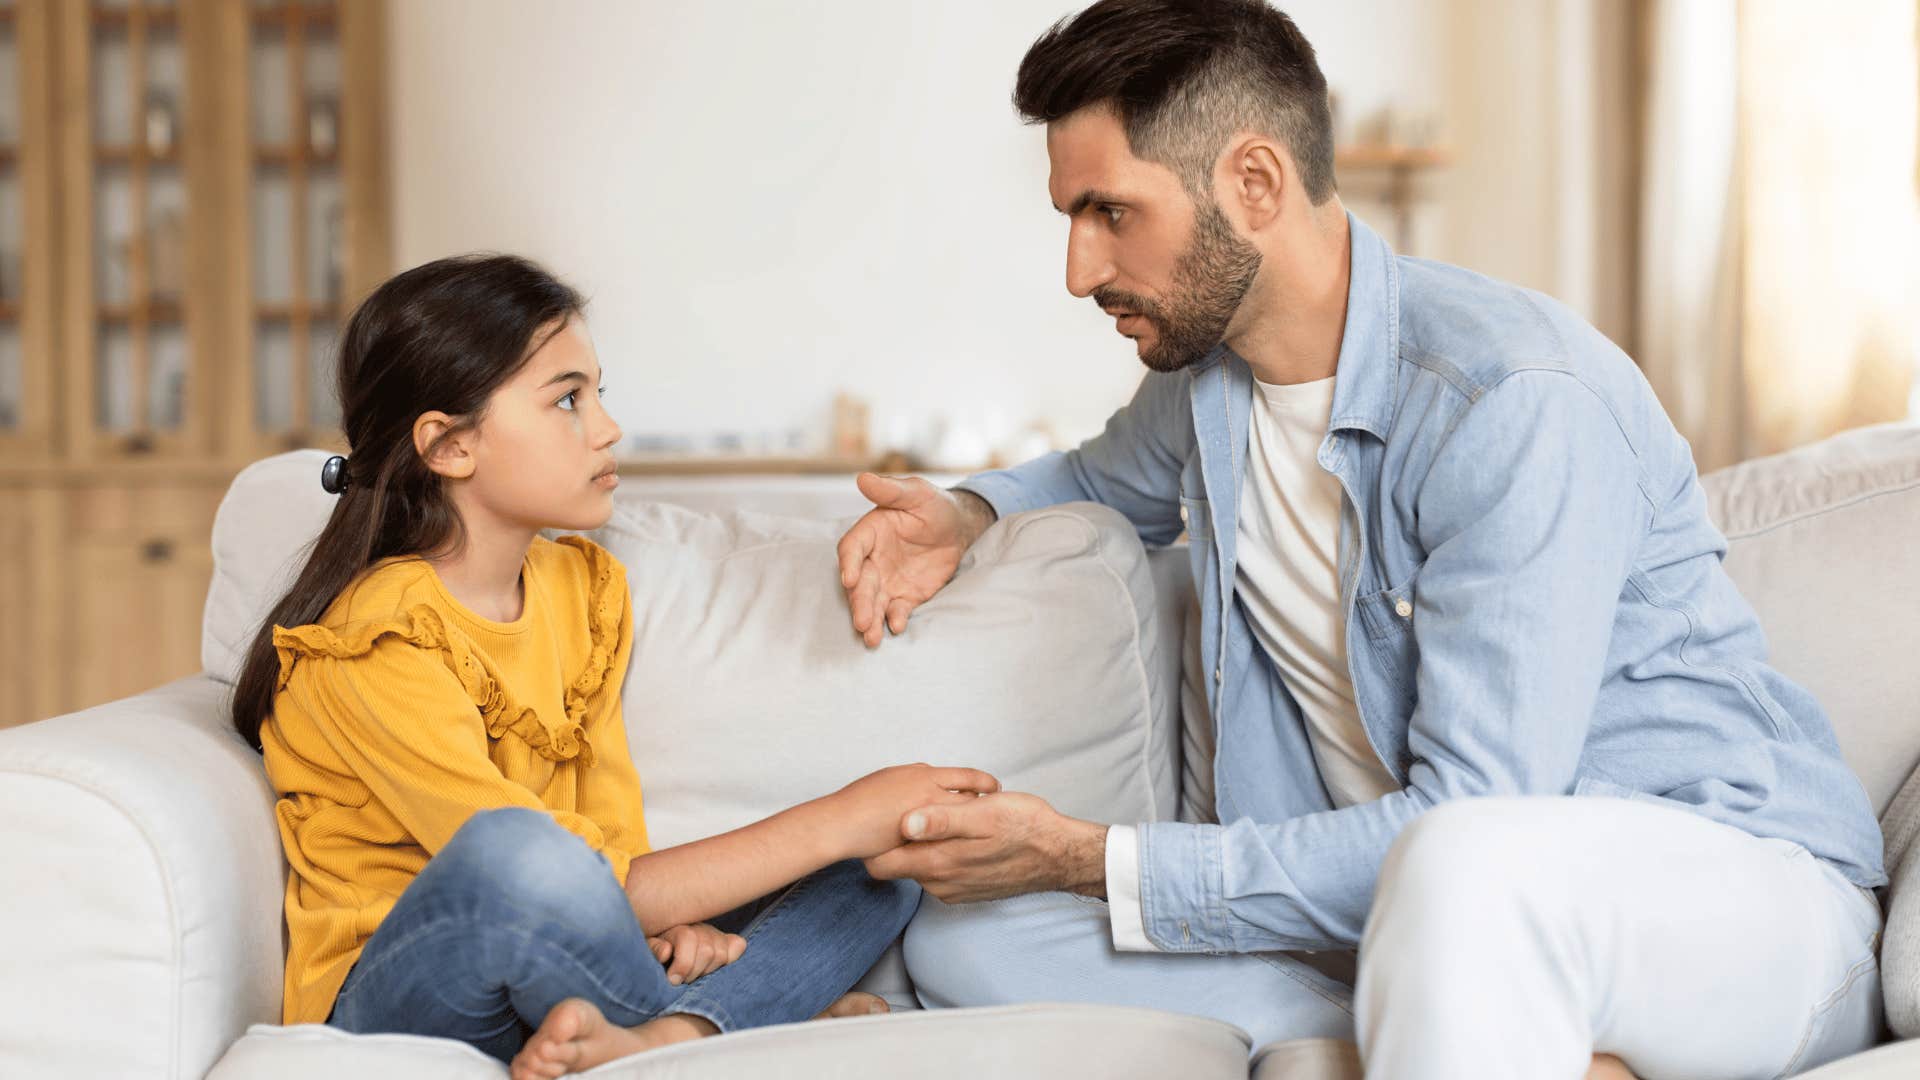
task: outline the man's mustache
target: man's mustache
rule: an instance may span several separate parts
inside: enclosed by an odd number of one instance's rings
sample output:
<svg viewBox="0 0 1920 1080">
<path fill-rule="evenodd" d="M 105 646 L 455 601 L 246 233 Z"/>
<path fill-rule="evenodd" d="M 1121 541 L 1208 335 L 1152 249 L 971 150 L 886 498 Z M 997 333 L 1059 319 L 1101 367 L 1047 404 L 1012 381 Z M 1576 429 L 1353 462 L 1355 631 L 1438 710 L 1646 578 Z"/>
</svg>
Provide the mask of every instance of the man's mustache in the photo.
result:
<svg viewBox="0 0 1920 1080">
<path fill-rule="evenodd" d="M 1124 291 L 1101 287 L 1092 293 L 1092 299 L 1106 314 L 1129 313 L 1143 316 L 1152 321 L 1157 321 L 1160 314 L 1158 305 L 1146 297 Z"/>
</svg>

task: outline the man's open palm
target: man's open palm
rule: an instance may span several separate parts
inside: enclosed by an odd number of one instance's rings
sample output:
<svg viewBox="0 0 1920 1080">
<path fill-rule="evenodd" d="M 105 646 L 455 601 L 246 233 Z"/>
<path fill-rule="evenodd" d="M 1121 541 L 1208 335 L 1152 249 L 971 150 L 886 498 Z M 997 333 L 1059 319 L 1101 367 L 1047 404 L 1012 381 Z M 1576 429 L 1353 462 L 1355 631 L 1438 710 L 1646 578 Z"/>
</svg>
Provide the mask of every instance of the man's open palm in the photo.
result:
<svg viewBox="0 0 1920 1080">
<path fill-rule="evenodd" d="M 932 596 L 950 580 L 977 531 L 953 494 L 917 478 L 891 478 L 863 472 L 856 480 L 860 491 L 876 505 L 845 534 L 837 547 L 841 582 L 847 593 L 853 625 L 869 647 L 877 646 L 889 627 L 896 634 L 904 631 L 911 611 Z"/>
</svg>

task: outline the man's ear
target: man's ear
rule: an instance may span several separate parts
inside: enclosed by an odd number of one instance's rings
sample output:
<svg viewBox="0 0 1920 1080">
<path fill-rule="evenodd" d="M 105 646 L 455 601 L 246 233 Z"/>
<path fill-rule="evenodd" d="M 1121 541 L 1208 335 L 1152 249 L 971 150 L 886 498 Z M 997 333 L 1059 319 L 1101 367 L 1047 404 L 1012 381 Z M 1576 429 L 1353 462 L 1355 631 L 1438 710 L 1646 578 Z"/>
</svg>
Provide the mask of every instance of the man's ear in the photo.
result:
<svg viewBox="0 0 1920 1080">
<path fill-rule="evenodd" d="M 462 430 L 446 435 L 453 429 L 454 419 L 444 412 L 428 411 L 415 420 L 412 430 L 413 444 L 431 471 L 449 479 L 465 479 L 471 476 L 478 465 L 469 442 L 473 429 Z"/>
<path fill-rule="evenodd" d="M 1222 159 L 1218 178 L 1223 190 L 1222 204 L 1231 207 L 1230 216 L 1239 218 L 1249 232 L 1258 232 L 1278 218 L 1288 196 L 1288 184 L 1292 169 L 1291 159 L 1277 143 L 1263 136 L 1248 136 L 1237 140 Z"/>
</svg>

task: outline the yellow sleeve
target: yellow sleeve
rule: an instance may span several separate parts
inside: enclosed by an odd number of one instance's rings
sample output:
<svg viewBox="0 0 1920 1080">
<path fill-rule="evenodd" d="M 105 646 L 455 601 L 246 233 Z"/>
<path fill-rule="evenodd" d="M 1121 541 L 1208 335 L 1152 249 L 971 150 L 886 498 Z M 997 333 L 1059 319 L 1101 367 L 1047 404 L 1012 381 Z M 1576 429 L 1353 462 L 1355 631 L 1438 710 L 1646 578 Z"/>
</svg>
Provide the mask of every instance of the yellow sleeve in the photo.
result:
<svg viewBox="0 0 1920 1080">
<path fill-rule="evenodd" d="M 587 738 L 595 750 L 595 765 L 580 771 L 579 806 L 582 812 L 600 827 L 610 847 L 619 847 L 632 858 L 650 851 L 644 820 L 641 785 L 626 736 L 621 699 L 632 650 L 632 622 L 631 597 L 622 572 L 614 574 L 619 607 L 618 640 L 608 674 L 595 697 L 589 703 L 585 726 Z M 619 871 L 624 885 L 626 868 L 622 866 Z"/>
<path fill-rule="evenodd" d="M 609 842 L 603 830 L 586 815 L 550 809 L 528 788 L 503 776 L 489 756 L 485 724 L 464 687 L 435 651 L 396 637 L 387 637 L 356 657 L 309 657 L 285 688 L 342 759 L 430 856 L 438 853 L 473 813 L 503 807 L 521 807 L 545 812 L 611 861 L 617 878 L 624 883 L 631 854 Z"/>
</svg>

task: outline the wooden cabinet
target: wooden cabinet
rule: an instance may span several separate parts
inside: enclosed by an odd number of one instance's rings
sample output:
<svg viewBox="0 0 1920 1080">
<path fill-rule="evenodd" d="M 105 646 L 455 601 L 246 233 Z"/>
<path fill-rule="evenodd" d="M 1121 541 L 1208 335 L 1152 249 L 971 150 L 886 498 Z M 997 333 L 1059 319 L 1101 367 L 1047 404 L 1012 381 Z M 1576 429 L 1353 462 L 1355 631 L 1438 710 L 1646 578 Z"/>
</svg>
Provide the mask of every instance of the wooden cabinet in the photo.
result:
<svg viewBox="0 0 1920 1080">
<path fill-rule="evenodd" d="M 296 446 L 344 447 L 334 400 L 335 342 L 350 304 L 391 272 L 384 150 L 384 4 L 378 0 L 0 0 L 0 727 L 106 701 L 199 670 L 200 615 L 211 573 L 209 533 L 214 509 L 232 476 L 249 461 Z"/>
</svg>

